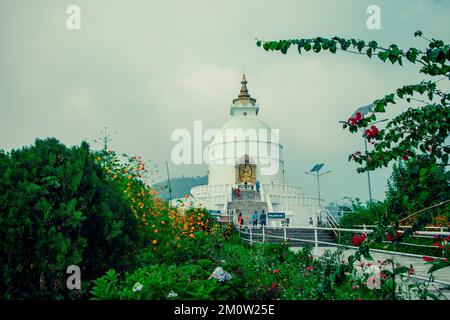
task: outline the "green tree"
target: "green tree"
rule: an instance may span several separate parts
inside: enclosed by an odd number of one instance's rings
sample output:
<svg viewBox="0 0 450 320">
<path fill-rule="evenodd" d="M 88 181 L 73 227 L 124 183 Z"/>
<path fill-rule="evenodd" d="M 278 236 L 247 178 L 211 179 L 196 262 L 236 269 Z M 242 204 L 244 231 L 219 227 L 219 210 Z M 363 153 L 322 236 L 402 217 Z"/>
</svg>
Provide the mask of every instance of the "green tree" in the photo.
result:
<svg viewBox="0 0 450 320">
<path fill-rule="evenodd" d="M 311 51 L 318 53 L 322 51 L 328 51 L 333 54 L 339 51 L 366 56 L 370 59 L 375 57 L 384 62 L 388 60 L 393 64 L 398 64 L 402 67 L 404 62 L 420 65 L 419 72 L 428 78 L 419 83 L 407 84 L 374 101 L 369 113 L 365 115 L 359 113 L 348 119 L 343 128 L 355 133 L 362 129 L 364 137 L 373 144 L 373 149 L 365 154 L 355 152 L 349 156 L 349 160 L 353 160 L 361 165 L 357 170 L 362 172 L 388 166 L 390 163 L 426 155 L 444 166 L 448 166 L 450 147 L 448 140 L 450 129 L 450 94 L 438 88 L 439 82 L 450 80 L 450 45 L 445 43 L 441 40 L 425 38 L 421 31 L 416 31 L 414 35 L 428 42 L 424 49 L 418 49 L 413 47 L 405 50 L 394 44 L 384 48 L 375 41 L 367 41 L 352 38 L 348 39 L 337 36 L 330 39 L 322 37 L 272 41 L 266 41 L 256 40 L 256 45 L 267 51 L 279 51 L 283 54 L 287 53 L 290 48 L 295 46 L 299 54 Z M 391 106 L 400 101 L 405 101 L 410 107 L 402 113 L 389 121 L 384 129 L 380 129 L 372 124 L 377 120 L 377 116 Z M 389 213 L 381 218 L 377 228 L 372 237 L 379 240 L 385 237 L 386 229 L 393 233 L 392 228 L 398 228 L 397 222 L 392 226 Z M 429 210 L 416 211 L 418 215 L 416 224 L 411 228 L 405 231 L 404 236 L 410 235 L 416 230 L 431 221 L 432 216 Z M 368 247 L 365 240 L 360 247 L 360 255 L 368 255 Z M 425 194 L 431 190 L 424 190 L 418 197 L 424 199 L 429 197 Z M 442 267 L 449 264 L 447 262 L 440 265 Z M 434 205 L 438 199 L 434 198 Z M 438 205 L 446 204 L 450 202 L 445 202 Z"/>
<path fill-rule="evenodd" d="M 415 211 L 432 206 L 434 204 L 446 201 L 450 198 L 450 172 L 446 171 L 443 165 L 436 162 L 436 158 L 431 158 L 427 155 L 423 155 L 406 161 L 402 161 L 394 165 L 392 174 L 388 182 L 388 188 L 386 195 L 387 210 L 395 215 L 392 217 L 404 218 Z M 435 211 L 442 212 L 445 208 L 438 207 Z"/>
<path fill-rule="evenodd" d="M 117 270 L 123 270 L 133 265 L 135 252 L 143 246 L 143 237 L 139 231 L 139 226 L 122 194 L 110 179 L 106 179 L 104 171 L 95 161 L 96 156 L 89 149 L 88 144 L 84 142 L 78 147 L 68 148 L 55 139 L 36 140 L 35 145 L 6 153 L 0 152 L 0 299 L 47 298 L 58 299 L 68 297 L 75 298 L 80 296 L 81 292 L 66 289 L 66 270 L 69 265 L 78 265 L 81 269 L 82 286 L 86 286 L 88 282 L 113 267 Z"/>
</svg>

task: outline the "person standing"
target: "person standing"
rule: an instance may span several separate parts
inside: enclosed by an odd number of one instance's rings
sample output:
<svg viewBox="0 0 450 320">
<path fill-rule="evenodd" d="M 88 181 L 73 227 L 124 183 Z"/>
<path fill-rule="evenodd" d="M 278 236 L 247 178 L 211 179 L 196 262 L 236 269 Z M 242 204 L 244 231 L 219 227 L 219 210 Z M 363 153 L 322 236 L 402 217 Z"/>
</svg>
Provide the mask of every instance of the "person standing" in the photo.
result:
<svg viewBox="0 0 450 320">
<path fill-rule="evenodd" d="M 236 192 L 236 197 L 239 198 L 240 198 L 240 190 L 238 187 L 235 192 Z"/>
<path fill-rule="evenodd" d="M 256 182 L 256 191 L 259 192 L 260 188 L 260 183 L 258 179 Z"/>
<path fill-rule="evenodd" d="M 257 211 L 255 211 L 252 216 L 253 225 L 255 228 L 258 224 L 258 215 Z"/>
<path fill-rule="evenodd" d="M 265 227 L 266 225 L 266 220 L 267 216 L 266 215 L 265 210 L 262 210 L 262 212 L 260 216 L 260 223 L 262 227 Z"/>
<path fill-rule="evenodd" d="M 244 223 L 243 216 L 242 218 L 242 213 L 239 213 L 238 220 L 239 226 L 242 227 Z"/>
</svg>

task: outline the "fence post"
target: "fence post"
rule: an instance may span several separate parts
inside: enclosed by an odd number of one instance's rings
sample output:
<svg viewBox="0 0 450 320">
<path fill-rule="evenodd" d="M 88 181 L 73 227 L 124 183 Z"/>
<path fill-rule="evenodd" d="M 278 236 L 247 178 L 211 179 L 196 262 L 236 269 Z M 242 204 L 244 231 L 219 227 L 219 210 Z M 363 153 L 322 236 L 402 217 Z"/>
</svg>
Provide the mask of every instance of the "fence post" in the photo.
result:
<svg viewBox="0 0 450 320">
<path fill-rule="evenodd" d="M 252 231 L 253 227 L 251 225 L 249 229 L 250 233 L 250 244 L 251 246 L 253 241 L 252 238 Z"/>
<path fill-rule="evenodd" d="M 262 240 L 264 244 L 265 241 L 265 227 L 263 224 L 262 229 Z"/>
<path fill-rule="evenodd" d="M 284 234 L 284 241 L 287 242 L 287 236 L 286 227 L 285 224 L 283 228 Z"/>
<path fill-rule="evenodd" d="M 318 219 L 317 210 L 316 212 L 314 222 L 314 234 L 315 250 L 315 254 L 317 257 L 319 253 L 318 248 L 318 230 L 317 232 Z"/>
</svg>

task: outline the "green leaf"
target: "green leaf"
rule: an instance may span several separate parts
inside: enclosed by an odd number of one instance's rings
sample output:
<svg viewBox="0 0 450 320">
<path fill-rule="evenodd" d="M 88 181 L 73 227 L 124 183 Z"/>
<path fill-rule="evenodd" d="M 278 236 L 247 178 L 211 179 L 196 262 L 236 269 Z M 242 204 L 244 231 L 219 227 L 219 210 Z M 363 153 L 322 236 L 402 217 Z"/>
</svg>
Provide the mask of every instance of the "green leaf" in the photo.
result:
<svg viewBox="0 0 450 320">
<path fill-rule="evenodd" d="M 381 101 L 377 103 L 374 109 L 375 112 L 385 112 L 385 110 L 386 104 L 383 102 Z"/>
<path fill-rule="evenodd" d="M 389 55 L 390 54 L 386 51 L 382 51 L 377 54 L 378 58 L 384 62 L 386 61 Z"/>
<path fill-rule="evenodd" d="M 408 272 L 409 268 L 406 266 L 401 266 L 394 269 L 394 274 L 400 274 Z"/>
<path fill-rule="evenodd" d="M 447 153 L 443 154 L 441 159 L 444 164 L 448 164 L 449 159 L 449 155 L 450 154 Z"/>
<path fill-rule="evenodd" d="M 407 51 L 406 56 L 406 57 L 410 62 L 415 63 L 417 58 L 417 49 L 413 48 L 411 48 Z"/>
</svg>

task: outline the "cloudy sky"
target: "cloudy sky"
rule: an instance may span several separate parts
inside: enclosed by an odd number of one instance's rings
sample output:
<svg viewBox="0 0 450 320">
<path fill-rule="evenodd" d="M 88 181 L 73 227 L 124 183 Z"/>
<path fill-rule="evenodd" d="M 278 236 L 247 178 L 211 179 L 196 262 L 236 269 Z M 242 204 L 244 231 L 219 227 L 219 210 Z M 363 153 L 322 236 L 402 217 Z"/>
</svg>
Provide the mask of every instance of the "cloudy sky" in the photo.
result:
<svg viewBox="0 0 450 320">
<path fill-rule="evenodd" d="M 315 195 L 316 187 L 313 178 L 303 174 L 318 162 L 324 162 L 331 173 L 323 178 L 322 193 L 327 201 L 337 201 L 346 196 L 367 199 L 367 176 L 356 173 L 356 165 L 347 161 L 348 154 L 364 148 L 362 138 L 342 130 L 337 121 L 347 119 L 357 107 L 363 106 L 405 84 L 420 81 L 417 65 L 407 65 L 403 68 L 352 54 L 311 54 L 299 56 L 294 50 L 287 55 L 266 52 L 255 45 L 255 38 L 266 40 L 289 38 L 339 35 L 377 41 L 386 45 L 396 43 L 405 48 L 426 44 L 412 35 L 418 28 L 428 36 L 450 42 L 450 1 L 432 1 L 404 0 L 390 1 L 364 0 L 329 1 L 191 0 L 187 1 L 123 0 L 45 0 L 0 0 L 0 148 L 8 150 L 33 143 L 34 139 L 52 136 L 69 145 L 79 144 L 84 138 L 92 143 L 106 125 L 115 132 L 111 145 L 116 151 L 140 155 L 161 169 L 163 161 L 170 161 L 171 133 L 178 128 L 193 129 L 194 120 L 203 120 L 205 128 L 219 128 L 228 118 L 230 102 L 238 95 L 242 71 L 246 72 L 250 92 L 261 104 L 260 117 L 274 128 L 279 129 L 284 151 L 287 183 L 302 185 L 306 194 Z M 382 200 L 389 171 L 383 170 L 372 173 L 374 197 Z M 67 30 L 67 7 L 73 3 L 81 8 L 81 30 Z M 368 30 L 366 8 L 373 3 L 381 8 L 381 30 Z M 201 165 L 183 166 L 169 165 L 173 176 L 205 175 L 206 167 Z M 399 105 L 385 117 L 391 117 L 404 107 Z M 163 177 L 161 172 L 155 174 L 155 181 Z"/>
</svg>

